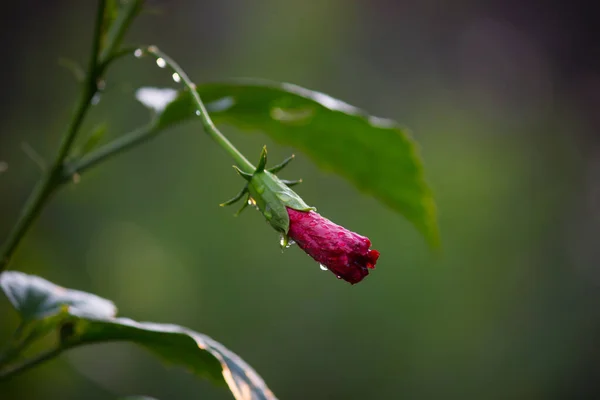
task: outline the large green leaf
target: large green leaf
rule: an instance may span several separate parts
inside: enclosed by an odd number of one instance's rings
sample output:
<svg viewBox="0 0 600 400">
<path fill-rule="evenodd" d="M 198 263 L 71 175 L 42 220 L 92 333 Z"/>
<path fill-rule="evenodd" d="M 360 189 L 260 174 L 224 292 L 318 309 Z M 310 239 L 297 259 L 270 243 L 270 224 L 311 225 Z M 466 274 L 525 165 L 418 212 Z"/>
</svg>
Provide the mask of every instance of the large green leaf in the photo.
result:
<svg viewBox="0 0 600 400">
<path fill-rule="evenodd" d="M 40 320 L 64 312 L 71 312 L 76 309 L 81 314 L 86 314 L 97 317 L 113 317 L 116 312 L 116 307 L 112 302 L 92 294 L 75 290 L 68 290 L 37 276 L 29 275 L 15 271 L 10 271 L 0 274 L 0 287 L 11 303 L 17 310 L 24 321 Z"/>
<path fill-rule="evenodd" d="M 281 144 L 293 146 L 307 154 L 318 166 L 343 176 L 361 190 L 372 195 L 402 214 L 424 234 L 430 244 L 437 245 L 439 240 L 434 199 L 424 177 L 423 167 L 416 144 L 407 131 L 391 120 L 371 116 L 359 109 L 325 94 L 309 90 L 295 85 L 258 80 L 238 80 L 222 83 L 212 83 L 199 86 L 198 90 L 214 122 L 229 124 L 244 129 L 262 131 Z M 172 89 L 140 88 L 137 93 L 138 100 L 156 112 L 156 123 L 158 128 L 166 128 L 195 117 L 196 109 L 189 93 L 185 91 L 176 96 Z"/>
<path fill-rule="evenodd" d="M 61 333 L 61 346 L 66 349 L 88 344 L 116 341 L 126 341 L 138 344 L 158 355 L 167 362 L 184 367 L 197 375 L 209 378 L 218 383 L 227 384 L 235 398 L 239 400 L 275 400 L 275 397 L 258 374 L 238 356 L 219 343 L 207 336 L 177 325 L 138 322 L 125 318 L 117 318 L 114 304 L 93 294 L 63 288 L 41 278 L 13 271 L 0 274 L 0 286 L 13 305 L 32 326 L 39 324 L 43 331 L 47 332 L 50 326 Z"/>
</svg>

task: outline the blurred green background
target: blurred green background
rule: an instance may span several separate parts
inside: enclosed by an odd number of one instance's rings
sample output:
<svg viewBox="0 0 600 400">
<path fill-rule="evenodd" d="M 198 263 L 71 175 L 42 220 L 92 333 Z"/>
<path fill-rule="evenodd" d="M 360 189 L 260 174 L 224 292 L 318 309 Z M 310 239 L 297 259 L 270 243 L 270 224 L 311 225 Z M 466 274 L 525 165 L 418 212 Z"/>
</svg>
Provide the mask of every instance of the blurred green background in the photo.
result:
<svg viewBox="0 0 600 400">
<path fill-rule="evenodd" d="M 382 255 L 375 270 L 361 283 L 352 287 L 326 272 L 296 247 L 281 253 L 277 235 L 255 211 L 233 219 L 233 210 L 217 206 L 240 189 L 242 182 L 230 167 L 232 161 L 202 133 L 200 123 L 183 125 L 81 177 L 81 182 L 57 193 L 21 246 L 11 268 L 42 276 L 58 284 L 92 292 L 115 301 L 122 315 L 141 320 L 181 324 L 214 337 L 251 363 L 280 399 L 563 399 L 600 397 L 600 314 L 598 310 L 600 213 L 599 60 L 593 9 L 584 2 L 547 1 L 543 7 L 527 2 L 488 0 L 448 2 L 424 1 L 173 0 L 148 2 L 149 10 L 136 21 L 125 42 L 157 45 L 177 60 L 197 83 L 240 75 L 287 81 L 330 94 L 379 116 L 393 118 L 410 127 L 421 146 L 428 178 L 436 194 L 444 249 L 441 255 L 432 254 L 414 228 L 401 217 L 337 177 L 317 170 L 300 152 L 282 176 L 305 179 L 297 192 L 327 217 L 369 237 Z M 78 89 L 69 71 L 59 65 L 60 58 L 87 60 L 95 3 L 64 0 L 10 2 L 3 6 L 0 46 L 3 50 L 0 79 L 0 161 L 9 168 L 0 173 L 0 241 L 7 233 L 40 171 L 21 149 L 23 141 L 50 160 L 69 118 Z M 143 394 L 161 399 L 228 399 L 230 394 L 177 368 L 166 366 L 133 345 L 116 344 L 82 348 L 11 381 L 0 383 L 0 399 L 112 399 L 122 395 Z M 82 137 L 104 121 L 112 138 L 148 121 L 149 112 L 134 100 L 133 91 L 141 85 L 173 86 L 170 75 L 149 60 L 129 58 L 111 68 L 103 97 L 87 119 Z M 277 146 L 262 135 L 223 130 L 253 160 L 267 143 L 273 161 L 289 155 L 294 149 Z M 16 313 L 0 298 L 0 342 L 8 338 L 18 322 Z"/>
</svg>

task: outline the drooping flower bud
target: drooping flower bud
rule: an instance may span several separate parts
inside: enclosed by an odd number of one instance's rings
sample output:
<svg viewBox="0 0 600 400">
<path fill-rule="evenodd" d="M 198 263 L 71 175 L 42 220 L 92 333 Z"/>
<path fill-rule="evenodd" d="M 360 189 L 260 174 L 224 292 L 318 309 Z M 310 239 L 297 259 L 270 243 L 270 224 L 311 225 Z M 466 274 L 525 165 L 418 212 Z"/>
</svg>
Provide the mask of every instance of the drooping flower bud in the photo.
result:
<svg viewBox="0 0 600 400">
<path fill-rule="evenodd" d="M 290 238 L 310 256 L 341 279 L 353 284 L 358 283 L 374 268 L 379 255 L 379 251 L 370 249 L 371 244 L 370 240 L 330 221 L 317 213 L 315 208 L 307 205 L 290 187 L 300 182 L 281 180 L 275 174 L 288 164 L 293 157 L 274 167 L 266 170 L 267 153 L 264 147 L 259 163 L 253 173 L 236 170 L 248 182 L 239 194 L 221 205 L 230 205 L 247 196 L 240 213 L 248 203 L 252 204 L 262 213 L 273 228 L 282 234 L 282 247 L 286 247 Z"/>
<path fill-rule="evenodd" d="M 373 269 L 380 254 L 377 250 L 370 250 L 371 243 L 369 239 L 334 223 L 313 211 L 300 211 L 287 207 L 290 222 L 288 235 L 296 244 L 315 260 L 326 267 L 339 278 L 343 279 L 352 284 L 358 283 L 369 273 L 369 269 Z"/>
</svg>

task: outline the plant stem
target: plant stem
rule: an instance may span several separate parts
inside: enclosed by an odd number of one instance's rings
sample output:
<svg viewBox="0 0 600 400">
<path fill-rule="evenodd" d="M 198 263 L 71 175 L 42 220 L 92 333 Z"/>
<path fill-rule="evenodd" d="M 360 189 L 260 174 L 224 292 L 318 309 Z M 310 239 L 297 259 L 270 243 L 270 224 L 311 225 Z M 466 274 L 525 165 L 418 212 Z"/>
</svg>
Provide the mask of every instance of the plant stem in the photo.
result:
<svg viewBox="0 0 600 400">
<path fill-rule="evenodd" d="M 125 134 L 97 149 L 78 160 L 64 166 L 61 183 L 66 183 L 70 181 L 75 174 L 80 174 L 111 157 L 128 150 L 154 137 L 160 130 L 153 124 L 148 125 Z"/>
<path fill-rule="evenodd" d="M 40 213 L 47 200 L 53 192 L 62 174 L 62 165 L 64 160 L 68 155 L 92 99 L 97 90 L 99 45 L 106 3 L 106 0 L 99 0 L 98 3 L 92 49 L 88 69 L 76 110 L 63 137 L 57 154 L 49 169 L 45 172 L 41 180 L 35 187 L 25 204 L 16 223 L 13 227 L 0 252 L 0 273 L 6 268 L 15 250 L 32 223 Z"/>
<path fill-rule="evenodd" d="M 52 349 L 41 354 L 33 358 L 15 366 L 2 371 L 0 371 L 0 381 L 9 379 L 38 365 L 42 363 L 50 360 L 56 357 L 62 353 L 63 348 L 59 347 Z"/>
<path fill-rule="evenodd" d="M 191 80 L 179 65 L 167 55 L 161 51 L 155 46 L 149 46 L 144 50 L 158 59 L 162 59 L 174 72 L 178 74 L 185 86 L 189 91 L 196 105 L 204 128 L 207 134 L 234 159 L 242 171 L 250 174 L 255 171 L 254 165 L 247 160 L 235 147 L 217 128 L 211 119 L 196 89 L 196 85 Z"/>
<path fill-rule="evenodd" d="M 121 42 L 127 29 L 131 23 L 133 19 L 138 14 L 142 7 L 144 0 L 129 0 L 122 5 L 123 9 L 119 12 L 107 33 L 106 40 L 106 44 L 99 55 L 100 64 L 104 66 L 109 59 L 112 58 L 113 54 L 117 49 Z"/>
</svg>

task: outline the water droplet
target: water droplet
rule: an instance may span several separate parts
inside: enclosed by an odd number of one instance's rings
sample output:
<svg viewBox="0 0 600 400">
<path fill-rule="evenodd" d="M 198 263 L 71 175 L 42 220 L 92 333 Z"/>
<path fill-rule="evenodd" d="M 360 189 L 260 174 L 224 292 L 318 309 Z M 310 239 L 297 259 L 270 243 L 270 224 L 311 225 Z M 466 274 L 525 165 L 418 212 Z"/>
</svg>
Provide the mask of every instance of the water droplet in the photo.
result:
<svg viewBox="0 0 600 400">
<path fill-rule="evenodd" d="M 249 198 L 248 201 L 248 205 L 252 206 L 256 206 L 256 202 L 253 198 Z"/>
<path fill-rule="evenodd" d="M 280 238 L 280 245 L 282 248 L 286 248 L 286 249 L 295 244 L 296 243 L 288 238 L 287 237 L 287 241 L 285 236 L 281 235 Z"/>
<path fill-rule="evenodd" d="M 166 66 L 166 61 L 162 58 L 157 58 L 156 61 L 157 66 L 161 68 L 165 68 Z"/>
<path fill-rule="evenodd" d="M 106 81 L 104 80 L 99 80 L 97 83 L 97 89 L 100 91 L 104 90 L 106 87 Z"/>
<path fill-rule="evenodd" d="M 93 105 L 97 105 L 100 101 L 101 99 L 101 94 L 99 93 L 95 93 L 91 100 L 91 104 Z"/>
<path fill-rule="evenodd" d="M 195 113 L 197 116 L 200 116 L 201 114 L 200 110 L 196 110 Z"/>
<path fill-rule="evenodd" d="M 338 275 L 337 276 L 336 275 L 337 279 L 341 279 L 342 277 Z"/>
<path fill-rule="evenodd" d="M 322 264 L 319 264 L 320 269 L 324 271 L 327 271 L 328 269 L 327 267 Z"/>
<path fill-rule="evenodd" d="M 172 78 L 175 82 L 179 83 L 181 80 L 181 78 L 179 74 L 178 73 L 174 73 L 172 74 Z"/>
<path fill-rule="evenodd" d="M 137 58 L 139 58 L 143 56 L 143 50 L 138 48 L 134 52 L 134 56 Z"/>
</svg>

